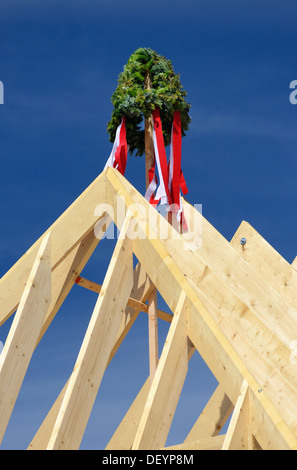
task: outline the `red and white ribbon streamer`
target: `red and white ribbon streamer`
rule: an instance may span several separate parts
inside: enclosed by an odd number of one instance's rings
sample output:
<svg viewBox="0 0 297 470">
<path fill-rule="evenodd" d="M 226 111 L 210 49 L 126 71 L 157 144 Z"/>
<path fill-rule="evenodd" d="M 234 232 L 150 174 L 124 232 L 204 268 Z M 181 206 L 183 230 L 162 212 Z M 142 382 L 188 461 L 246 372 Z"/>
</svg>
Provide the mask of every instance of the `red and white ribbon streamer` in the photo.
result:
<svg viewBox="0 0 297 470">
<path fill-rule="evenodd" d="M 167 208 L 171 203 L 171 198 L 168 183 L 168 167 L 161 122 L 159 110 L 157 108 L 152 112 L 153 122 L 153 138 L 155 157 L 153 167 L 149 171 L 149 179 L 150 183 L 147 189 L 145 196 L 147 200 L 156 206 L 160 201 L 160 204 L 167 204 Z M 157 167 L 160 181 L 158 188 L 157 188 L 156 165 Z M 153 196 L 156 189 L 157 189 L 155 196 Z"/>
<path fill-rule="evenodd" d="M 158 181 L 155 169 L 156 169 L 156 159 L 154 155 L 154 159 L 153 166 L 149 169 L 148 173 L 149 179 L 149 184 L 145 194 L 145 197 L 152 205 L 157 206 L 159 202 L 160 201 L 156 199 L 155 194 L 156 188 L 157 190 Z"/>
<path fill-rule="evenodd" d="M 181 196 L 181 189 L 183 194 L 187 194 L 188 190 L 186 184 L 181 168 L 181 157 L 182 135 L 181 121 L 180 116 L 180 112 L 176 111 L 174 114 L 172 127 L 171 142 L 170 156 L 169 163 L 169 180 L 168 184 L 171 197 L 172 212 L 176 214 L 177 221 L 181 223 L 184 230 L 188 229 L 187 228 L 186 223 L 183 213 L 182 203 Z"/>
<path fill-rule="evenodd" d="M 127 160 L 128 147 L 127 145 L 126 136 L 125 117 L 123 117 L 121 124 L 117 127 L 116 135 L 112 150 L 104 168 L 111 167 L 116 168 L 123 176 L 126 168 Z"/>
</svg>

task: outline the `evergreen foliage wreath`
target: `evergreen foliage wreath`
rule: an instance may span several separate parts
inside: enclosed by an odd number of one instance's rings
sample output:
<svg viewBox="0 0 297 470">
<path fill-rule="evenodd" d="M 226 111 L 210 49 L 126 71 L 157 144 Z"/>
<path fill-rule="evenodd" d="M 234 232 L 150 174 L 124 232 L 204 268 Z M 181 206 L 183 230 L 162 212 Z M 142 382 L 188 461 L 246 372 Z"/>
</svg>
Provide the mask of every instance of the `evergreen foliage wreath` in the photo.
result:
<svg viewBox="0 0 297 470">
<path fill-rule="evenodd" d="M 136 156 L 143 154 L 145 145 L 144 136 L 144 132 L 142 124 L 143 118 L 148 118 L 156 107 L 159 108 L 162 125 L 165 146 L 170 144 L 173 115 L 175 111 L 180 111 L 183 137 L 188 129 L 190 121 L 189 110 L 191 105 L 186 102 L 185 98 L 187 94 L 180 83 L 180 75 L 175 73 L 171 62 L 164 57 L 159 55 L 150 48 L 139 48 L 132 54 L 124 68 L 123 72 L 119 75 L 117 87 L 111 98 L 114 108 L 107 130 L 109 134 L 111 142 L 114 142 L 117 128 L 119 125 L 123 116 L 126 116 L 126 124 L 127 142 L 130 148 L 130 153 L 136 152 Z M 149 74 L 151 85 L 151 89 L 145 89 L 144 85 L 148 74 Z"/>
</svg>

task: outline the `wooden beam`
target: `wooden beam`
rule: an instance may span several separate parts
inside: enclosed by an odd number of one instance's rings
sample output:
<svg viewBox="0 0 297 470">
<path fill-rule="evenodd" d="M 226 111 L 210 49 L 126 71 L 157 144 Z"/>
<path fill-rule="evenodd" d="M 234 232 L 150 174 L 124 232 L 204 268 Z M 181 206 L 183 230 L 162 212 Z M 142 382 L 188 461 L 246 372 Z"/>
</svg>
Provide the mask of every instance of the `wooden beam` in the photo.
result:
<svg viewBox="0 0 297 470">
<path fill-rule="evenodd" d="M 76 278 L 81 272 L 96 248 L 100 240 L 95 235 L 92 230 L 65 258 L 57 267 L 52 274 L 52 279 L 53 289 L 52 300 L 38 339 L 36 346 L 41 340 L 64 301 L 75 283 Z M 27 450 L 45 450 L 51 434 L 67 387 L 68 380 L 57 399 L 30 444 Z M 104 224 L 107 228 L 111 220 L 108 216 L 104 215 L 97 223 L 97 228 L 101 225 L 102 233 Z M 113 355 L 117 349 L 115 344 Z M 110 356 L 109 361 L 112 360 Z"/>
<path fill-rule="evenodd" d="M 99 284 L 79 276 L 76 280 L 76 284 L 87 289 L 97 293 L 100 293 L 102 286 Z M 148 313 L 149 307 L 147 304 L 132 297 L 129 297 L 127 304 L 129 306 L 136 310 L 138 310 L 143 312 Z M 172 321 L 173 315 L 157 308 L 157 314 L 158 318 L 171 323 Z"/>
<path fill-rule="evenodd" d="M 150 388 L 150 376 L 148 378 L 137 395 L 121 422 L 108 443 L 105 450 L 131 450 L 137 431 L 141 417 L 143 413 L 145 403 L 146 403 Z"/>
<path fill-rule="evenodd" d="M 75 281 L 76 284 L 89 290 L 94 292 L 99 293 L 101 292 L 102 286 L 99 284 L 89 280 L 83 277 L 78 276 Z M 146 312 L 148 311 L 148 306 L 144 303 L 130 297 L 128 299 L 127 305 L 134 308 L 135 309 Z"/>
<path fill-rule="evenodd" d="M 76 284 L 87 289 L 97 293 L 100 293 L 102 286 L 99 284 L 79 276 L 76 280 L 75 279 Z M 133 309 L 148 313 L 149 307 L 147 304 L 132 297 L 129 297 L 128 300 L 127 305 L 133 308 Z M 158 318 L 171 323 L 172 321 L 173 315 L 160 309 L 157 309 L 157 314 Z"/>
<path fill-rule="evenodd" d="M 104 212 L 104 205 L 106 201 L 105 192 L 105 173 L 103 172 L 74 202 L 19 260 L 0 280 L 0 325 L 3 324 L 16 309 L 18 305 L 32 266 L 43 238 L 47 233 L 51 232 L 51 242 L 52 248 L 51 267 L 53 271 L 73 249 L 77 245 L 81 242 L 89 232 L 93 230 L 96 224 Z M 95 208 L 102 203 L 102 211 L 97 212 Z"/>
<path fill-rule="evenodd" d="M 262 279 L 266 280 L 269 284 L 288 304 L 297 309 L 296 291 L 297 287 L 297 273 L 293 265 L 289 263 L 246 221 L 243 220 L 230 242 L 230 244 L 260 275 Z M 243 239 L 244 244 L 241 243 Z"/>
<path fill-rule="evenodd" d="M 159 449 L 165 445 L 166 440 L 180 395 L 188 369 L 187 323 L 186 296 L 182 293 L 178 302 L 174 315 L 160 359 L 143 412 L 132 448 L 132 450 L 138 450 L 142 449 L 149 450 Z"/>
<path fill-rule="evenodd" d="M 138 430 L 141 417 L 142 417 L 147 400 L 151 385 L 150 380 L 150 376 L 146 381 L 125 415 L 109 442 L 105 450 L 131 450 L 133 444 L 135 440 L 137 430 Z M 188 362 L 191 359 L 196 349 L 188 338 L 187 340 Z"/>
<path fill-rule="evenodd" d="M 96 238 L 92 230 L 65 258 L 52 273 L 52 283 L 53 287 L 52 291 L 52 300 L 47 314 L 39 336 L 37 344 L 38 344 L 44 335 L 63 303 L 75 283 L 75 280 L 83 269 L 99 243 L 99 239 Z M 105 224 L 106 222 L 106 218 L 104 218 Z"/>
<path fill-rule="evenodd" d="M 222 386 L 219 384 L 213 394 L 186 438 L 184 442 L 185 443 L 196 441 L 200 439 L 216 436 L 219 434 L 222 428 L 229 417 L 234 407 L 232 403 L 226 394 Z"/>
<path fill-rule="evenodd" d="M 42 326 L 48 309 L 51 298 L 51 280 L 50 257 L 50 232 L 44 238 L 39 249 L 13 321 L 6 341 L 2 352 L 0 356 L 0 442 L 1 442 L 7 426 L 35 347 Z"/>
<path fill-rule="evenodd" d="M 122 232 L 116 246 L 108 269 L 101 290 L 72 374 L 67 387 L 47 449 L 52 450 L 73 450 L 79 448 L 107 363 L 125 310 L 128 298 L 132 288 L 133 270 L 132 241 Z M 128 228 L 124 227 L 125 233 Z"/>
<path fill-rule="evenodd" d="M 259 383 L 264 383 L 266 392 L 283 417 L 291 426 L 295 427 L 293 415 L 297 416 L 295 393 L 297 382 L 296 368 L 290 359 L 292 352 L 291 345 L 297 335 L 296 309 L 275 289 L 237 252 L 230 245 L 204 218 L 202 222 L 203 240 L 201 247 L 194 253 L 193 260 L 197 254 L 199 265 L 202 260 L 204 264 L 204 271 L 196 266 L 190 267 L 191 259 L 182 265 L 179 261 L 185 261 L 186 255 L 176 260 L 186 275 L 190 277 L 197 286 L 197 290 L 206 307 L 211 311 L 223 331 L 239 353 L 244 360 Z M 279 383 L 284 383 L 285 391 L 279 396 Z M 184 208 L 194 212 L 193 207 L 185 203 Z M 261 356 L 261 366 L 259 360 Z"/>
<path fill-rule="evenodd" d="M 231 299 L 236 301 L 236 294 L 212 270 L 202 258 L 184 249 L 184 241 L 177 233 L 173 234 L 167 226 L 169 236 L 167 240 L 158 239 L 158 236 L 148 238 L 150 233 L 155 233 L 165 221 L 158 213 L 157 218 L 158 227 L 153 227 L 149 225 L 150 210 L 154 210 L 120 174 L 109 167 L 106 174 L 111 184 L 107 192 L 107 200 L 111 202 L 121 194 L 125 199 L 124 203 L 127 208 L 140 201 L 147 214 L 138 214 L 139 236 L 133 242 L 135 254 L 144 267 L 151 279 L 170 308 L 174 310 L 178 297 L 183 289 L 186 293 L 189 301 L 188 330 L 190 338 L 218 380 L 222 384 L 233 403 L 237 396 L 243 379 L 247 380 L 257 403 L 258 416 L 266 416 L 262 428 L 271 430 L 271 426 L 276 430 L 270 440 L 271 432 L 261 436 L 262 442 L 255 436 L 262 447 L 288 448 L 296 445 L 296 439 L 291 430 L 294 421 L 292 409 L 280 405 L 280 400 L 276 401 L 273 393 L 267 394 L 268 387 L 259 395 L 258 390 L 262 387 L 257 380 L 257 376 L 263 380 L 270 379 L 276 384 L 275 380 L 279 369 L 264 363 L 264 358 L 255 353 L 256 363 L 249 361 L 248 366 L 239 354 L 241 344 L 246 345 L 246 339 L 233 334 L 233 327 L 229 320 L 230 314 L 240 319 L 240 313 L 246 317 L 253 309 L 238 299 L 232 307 Z M 294 409 L 295 392 L 291 391 L 282 379 L 283 371 L 277 377 L 285 388 L 285 398 Z M 222 318 L 229 331 L 222 329 L 222 325 L 213 317 L 213 313 L 223 313 L 221 309 L 226 309 L 226 316 Z M 260 360 L 263 367 L 270 367 L 271 375 L 262 369 L 259 376 Z M 248 353 L 253 357 L 253 353 L 249 345 Z M 270 340 L 277 341 L 270 333 Z M 236 345 L 236 351 L 233 346 L 235 339 Z M 269 388 L 272 383 L 266 383 Z"/>
<path fill-rule="evenodd" d="M 149 362 L 151 382 L 152 382 L 157 368 L 159 358 L 158 349 L 158 326 L 157 303 L 157 290 L 155 289 L 148 300 L 148 324 L 149 346 Z M 154 126 L 152 116 L 145 119 L 145 168 L 146 190 L 149 185 L 149 170 L 153 167 L 154 161 L 153 127 Z M 148 70 L 145 77 L 144 88 L 150 90 L 152 87 L 151 78 Z"/>
<path fill-rule="evenodd" d="M 225 438 L 222 446 L 222 450 L 252 450 L 252 438 L 250 418 L 249 388 L 248 383 L 244 380 L 231 418 Z"/>
<path fill-rule="evenodd" d="M 225 435 L 220 435 L 218 436 L 202 438 L 194 441 L 185 442 L 181 444 L 166 447 L 161 450 L 172 452 L 170 451 L 179 451 L 179 450 L 183 451 L 200 450 L 221 450 L 224 441 Z"/>
<path fill-rule="evenodd" d="M 53 431 L 54 425 L 61 407 L 70 378 L 69 378 L 43 422 L 35 435 L 28 448 L 28 450 L 45 450 L 49 441 L 51 435 Z M 127 306 L 119 328 L 115 342 L 110 354 L 107 365 L 108 366 L 123 341 L 134 323 L 140 311 L 136 310 L 131 307 Z M 135 267 L 133 274 L 133 286 L 131 292 L 132 295 L 142 301 L 146 301 L 151 291 L 151 283 L 149 278 L 139 263 Z"/>
<path fill-rule="evenodd" d="M 157 289 L 155 289 L 148 300 L 148 320 L 149 342 L 149 356 L 150 378 L 152 384 L 157 368 L 159 359 L 158 346 L 158 325 L 157 318 L 158 320 L 157 309 Z"/>
<path fill-rule="evenodd" d="M 280 292 L 250 263 L 245 261 L 241 251 L 235 249 L 206 219 L 202 217 L 203 244 L 195 252 L 196 272 L 192 278 L 197 285 L 202 286 L 204 279 L 210 278 L 212 274 L 219 278 L 219 282 L 222 286 L 222 294 L 227 294 L 231 300 L 231 294 L 235 295 L 232 302 L 235 306 L 236 298 L 245 304 L 248 310 L 245 316 L 246 322 L 251 311 L 251 328 L 262 332 L 261 343 L 263 344 L 264 334 L 270 344 L 272 339 L 272 332 L 275 332 L 273 339 L 280 349 L 282 345 L 289 353 L 289 344 L 297 335 L 296 312 Z M 184 200 L 184 209 L 191 218 L 195 215 L 196 209 Z M 202 261 L 208 275 L 201 279 L 199 265 Z M 256 339 L 255 332 L 251 334 L 251 340 Z M 247 243 L 243 253 L 248 253 Z M 208 299 L 212 299 L 209 294 L 207 290 Z M 269 355 L 269 359 L 273 359 L 273 355 Z M 180 257 L 181 262 L 186 258 Z M 217 288 L 216 295 L 220 292 Z M 233 315 L 229 315 L 230 320 Z M 268 260 L 267 265 L 271 262 Z"/>
</svg>

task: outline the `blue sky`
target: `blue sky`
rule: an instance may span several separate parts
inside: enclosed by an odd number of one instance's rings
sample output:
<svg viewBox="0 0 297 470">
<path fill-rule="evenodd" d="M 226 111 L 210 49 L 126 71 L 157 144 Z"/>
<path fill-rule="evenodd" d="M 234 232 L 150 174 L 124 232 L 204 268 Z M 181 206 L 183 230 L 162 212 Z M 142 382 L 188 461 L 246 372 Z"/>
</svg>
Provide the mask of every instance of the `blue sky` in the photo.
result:
<svg viewBox="0 0 297 470">
<path fill-rule="evenodd" d="M 146 2 L 131 0 L 124 2 L 105 0 L 38 1 L 2 0 L 0 7 L 0 81 L 4 83 L 5 101 L 0 107 L 1 201 L 0 276 L 4 274 L 18 259 L 100 173 L 111 150 L 106 129 L 112 110 L 110 98 L 117 85 L 117 78 L 132 52 L 139 47 L 150 47 L 171 60 L 188 95 L 191 106 L 192 123 L 183 143 L 183 170 L 189 189 L 188 199 L 192 203 L 202 204 L 204 216 L 230 241 L 242 220 L 248 221 L 291 263 L 297 254 L 296 181 L 297 107 L 289 103 L 290 82 L 297 79 L 296 50 L 297 5 L 294 1 L 219 0 L 215 1 L 186 0 L 182 2 L 162 0 Z M 1 447 L 6 450 L 26 448 L 71 372 L 96 300 L 96 295 L 75 287 L 34 355 Z M 103 448 L 148 375 L 146 316 L 142 315 L 110 366 L 102 383 L 81 447 L 85 449 Z M 177 443 L 183 440 L 216 385 L 215 381 L 198 357 L 194 357 L 167 444 Z M 86 277 L 102 283 L 114 243 L 105 240 L 98 248 L 85 272 Z M 128 158 L 126 177 L 144 194 L 144 158 Z M 0 341 L 4 341 L 11 322 L 0 328 Z M 167 326 L 160 322 L 160 342 L 164 341 Z"/>
</svg>

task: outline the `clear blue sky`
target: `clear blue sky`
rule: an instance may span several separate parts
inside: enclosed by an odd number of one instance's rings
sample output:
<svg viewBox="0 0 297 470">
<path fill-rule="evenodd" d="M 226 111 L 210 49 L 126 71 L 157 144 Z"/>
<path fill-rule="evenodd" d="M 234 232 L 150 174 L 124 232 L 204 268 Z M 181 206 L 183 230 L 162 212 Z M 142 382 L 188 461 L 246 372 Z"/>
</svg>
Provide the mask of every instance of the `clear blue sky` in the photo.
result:
<svg viewBox="0 0 297 470">
<path fill-rule="evenodd" d="M 187 0 L 181 1 L 100 0 L 38 1 L 2 0 L 0 7 L 0 78 L 5 88 L 5 104 L 0 106 L 0 140 L 1 170 L 0 174 L 1 212 L 0 275 L 4 274 L 35 241 L 100 173 L 111 150 L 106 129 L 112 110 L 110 98 L 117 84 L 117 77 L 132 52 L 139 47 L 150 47 L 171 60 L 188 94 L 192 120 L 187 136 L 183 141 L 183 170 L 189 189 L 189 202 L 202 204 L 204 216 L 229 240 L 243 219 L 248 221 L 291 263 L 297 254 L 296 181 L 297 107 L 289 102 L 289 83 L 297 78 L 296 51 L 297 6 L 295 1 L 218 0 L 214 1 Z M 71 372 L 97 296 L 76 286 L 38 348 L 29 369 L 2 445 L 3 449 L 25 449 Z M 147 325 L 144 313 L 111 364 L 103 382 L 81 448 L 86 449 L 104 448 L 117 425 L 148 375 Z M 182 442 L 217 383 L 199 359 L 194 357 L 167 444 Z M 85 272 L 85 276 L 101 283 L 114 245 L 106 241 L 100 245 Z M 126 176 L 140 191 L 144 192 L 144 159 L 129 157 Z M 4 342 L 10 322 L 0 329 L 0 340 Z M 165 338 L 166 325 L 160 324 L 160 342 Z"/>
</svg>

